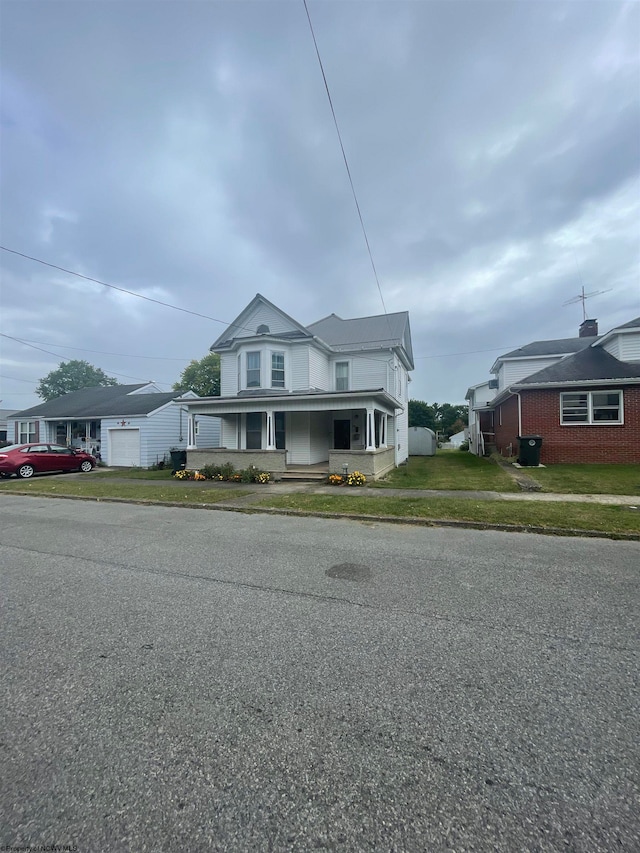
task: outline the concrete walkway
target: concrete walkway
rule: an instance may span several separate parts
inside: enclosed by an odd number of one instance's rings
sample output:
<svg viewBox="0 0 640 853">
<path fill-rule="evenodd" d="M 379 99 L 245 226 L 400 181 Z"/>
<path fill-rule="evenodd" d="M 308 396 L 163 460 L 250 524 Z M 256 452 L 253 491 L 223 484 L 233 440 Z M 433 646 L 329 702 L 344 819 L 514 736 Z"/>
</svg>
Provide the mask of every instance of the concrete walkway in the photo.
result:
<svg viewBox="0 0 640 853">
<path fill-rule="evenodd" d="M 239 503 L 249 503 L 262 497 L 275 494 L 280 495 L 291 494 L 338 495 L 374 498 L 392 497 L 411 498 L 449 498 L 487 501 L 496 500 L 515 501 L 570 502 L 609 505 L 636 506 L 640 507 L 640 495 L 580 494 L 562 494 L 534 491 L 508 492 L 449 490 L 396 489 L 391 488 L 330 486 L 311 482 L 300 481 L 274 482 L 267 485 L 204 481 L 151 480 L 131 478 L 119 478 L 117 482 L 129 482 L 147 486 L 171 486 L 191 488 L 195 491 L 205 488 L 227 489 L 231 491 L 241 491 L 245 494 L 237 499 Z M 115 469 L 98 469 L 90 475 L 83 474 L 65 475 L 84 479 L 89 476 L 99 476 L 101 472 Z"/>
</svg>

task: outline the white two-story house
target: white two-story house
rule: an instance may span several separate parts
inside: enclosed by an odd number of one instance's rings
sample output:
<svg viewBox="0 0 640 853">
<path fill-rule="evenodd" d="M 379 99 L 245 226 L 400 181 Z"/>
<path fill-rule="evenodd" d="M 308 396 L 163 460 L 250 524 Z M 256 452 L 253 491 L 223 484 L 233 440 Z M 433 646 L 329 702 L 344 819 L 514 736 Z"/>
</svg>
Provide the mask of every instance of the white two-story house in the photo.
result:
<svg viewBox="0 0 640 853">
<path fill-rule="evenodd" d="M 254 465 L 277 478 L 312 467 L 321 474 L 358 470 L 374 480 L 408 458 L 408 374 L 414 368 L 408 312 L 344 320 L 334 314 L 304 327 L 259 293 L 211 347 L 221 358 L 221 396 L 180 402 L 188 407 L 190 419 L 188 468 L 199 468 L 208 463 L 231 462 L 238 470 Z M 207 416 L 221 418 L 220 448 L 199 447 L 195 424 Z"/>
</svg>

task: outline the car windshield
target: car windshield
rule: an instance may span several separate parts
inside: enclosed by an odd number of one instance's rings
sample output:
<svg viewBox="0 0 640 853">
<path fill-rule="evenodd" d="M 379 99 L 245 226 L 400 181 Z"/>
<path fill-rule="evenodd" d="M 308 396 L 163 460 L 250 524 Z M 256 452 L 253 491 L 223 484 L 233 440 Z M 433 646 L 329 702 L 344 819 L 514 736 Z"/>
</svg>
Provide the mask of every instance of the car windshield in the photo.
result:
<svg viewBox="0 0 640 853">
<path fill-rule="evenodd" d="M 13 444 L 0 448 L 0 454 L 3 453 L 20 449 L 23 445 L 21 444 Z"/>
</svg>

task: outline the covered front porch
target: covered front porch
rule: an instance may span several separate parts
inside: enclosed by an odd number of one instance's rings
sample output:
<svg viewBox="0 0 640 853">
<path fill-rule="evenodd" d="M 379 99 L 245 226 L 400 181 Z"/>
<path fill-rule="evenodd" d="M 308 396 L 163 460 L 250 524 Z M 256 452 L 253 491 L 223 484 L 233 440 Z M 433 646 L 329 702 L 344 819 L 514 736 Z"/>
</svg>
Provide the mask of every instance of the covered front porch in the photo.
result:
<svg viewBox="0 0 640 853">
<path fill-rule="evenodd" d="M 99 454 L 101 441 L 101 420 L 90 419 L 82 420 L 67 418 L 65 419 L 49 420 L 45 421 L 46 429 L 46 441 L 50 443 L 78 448 L 94 455 Z"/>
<path fill-rule="evenodd" d="M 358 470 L 370 478 L 376 479 L 395 466 L 395 414 L 397 402 L 383 390 L 366 392 L 313 392 L 306 394 L 268 395 L 202 399 L 186 402 L 189 413 L 189 437 L 187 467 L 192 468 L 229 461 L 238 469 L 254 466 L 269 472 L 277 479 L 295 469 L 325 465 L 327 474 Z M 204 417 L 219 417 L 221 422 L 221 448 L 198 447 L 198 422 Z"/>
</svg>

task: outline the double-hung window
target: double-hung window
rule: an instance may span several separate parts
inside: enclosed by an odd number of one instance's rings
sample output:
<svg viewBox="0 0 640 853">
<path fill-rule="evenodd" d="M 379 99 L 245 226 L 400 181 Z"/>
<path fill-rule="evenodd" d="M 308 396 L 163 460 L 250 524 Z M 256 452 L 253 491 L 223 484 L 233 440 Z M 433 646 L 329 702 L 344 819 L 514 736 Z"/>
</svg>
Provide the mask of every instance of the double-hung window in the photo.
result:
<svg viewBox="0 0 640 853">
<path fill-rule="evenodd" d="M 255 449 L 261 449 L 262 445 L 262 422 L 263 418 L 260 412 L 246 413 L 246 449 L 250 450 Z"/>
<path fill-rule="evenodd" d="M 26 422 L 20 422 L 19 427 L 19 443 L 22 444 L 33 442 L 36 440 L 36 435 L 35 422 L 28 421 Z"/>
<path fill-rule="evenodd" d="M 285 388 L 285 373 L 284 352 L 271 352 L 271 388 Z"/>
<path fill-rule="evenodd" d="M 246 388 L 261 388 L 261 364 L 260 351 L 251 351 L 246 353 Z"/>
<path fill-rule="evenodd" d="M 583 391 L 561 393 L 561 425 L 590 425 L 623 424 L 623 412 L 622 391 Z"/>
<path fill-rule="evenodd" d="M 335 367 L 335 385 L 336 391 L 345 391 L 349 390 L 349 362 L 336 362 Z"/>
</svg>

